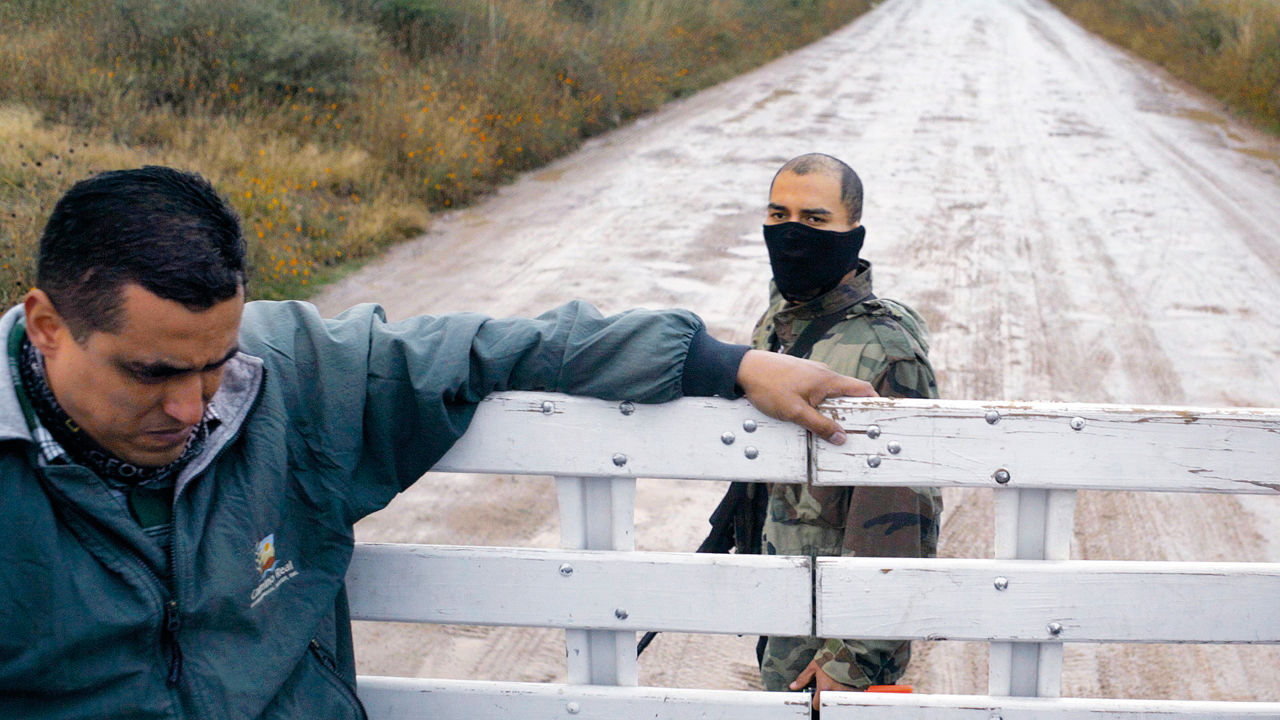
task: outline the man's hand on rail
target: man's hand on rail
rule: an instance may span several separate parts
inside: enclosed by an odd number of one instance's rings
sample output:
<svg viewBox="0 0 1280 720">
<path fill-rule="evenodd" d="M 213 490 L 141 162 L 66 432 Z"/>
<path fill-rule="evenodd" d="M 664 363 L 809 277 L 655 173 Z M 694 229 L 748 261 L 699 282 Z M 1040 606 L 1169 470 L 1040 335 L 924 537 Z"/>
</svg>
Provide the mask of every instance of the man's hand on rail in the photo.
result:
<svg viewBox="0 0 1280 720">
<path fill-rule="evenodd" d="M 835 445 L 843 444 L 846 436 L 836 421 L 819 413 L 815 407 L 828 398 L 847 396 L 858 397 L 874 397 L 878 395 L 869 383 L 838 374 L 822 363 L 781 354 L 752 349 L 744 356 L 738 369 L 737 382 L 755 407 L 769 416 L 798 424 Z"/>
<path fill-rule="evenodd" d="M 812 682 L 814 686 L 814 690 L 812 702 L 812 707 L 815 711 L 820 709 L 820 693 L 825 690 L 844 691 L 850 691 L 855 689 L 840 683 L 833 679 L 821 669 L 816 659 L 810 663 L 799 675 L 795 681 L 789 686 L 791 690 L 796 691 L 802 690 Z"/>
</svg>

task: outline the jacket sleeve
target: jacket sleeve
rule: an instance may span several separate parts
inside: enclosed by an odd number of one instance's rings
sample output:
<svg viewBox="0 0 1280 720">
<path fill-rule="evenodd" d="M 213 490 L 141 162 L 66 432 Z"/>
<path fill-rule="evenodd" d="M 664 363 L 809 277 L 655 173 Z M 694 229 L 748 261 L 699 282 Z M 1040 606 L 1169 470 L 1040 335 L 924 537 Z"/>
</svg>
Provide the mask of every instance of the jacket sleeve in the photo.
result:
<svg viewBox="0 0 1280 720">
<path fill-rule="evenodd" d="M 248 303 L 240 337 L 245 351 L 265 359 L 268 389 L 278 394 L 288 420 L 305 441 L 306 465 L 323 469 L 333 482 L 347 482 L 352 514 L 358 517 L 378 509 L 429 469 L 464 434 L 479 401 L 491 392 L 510 389 L 551 391 L 644 402 L 662 402 L 688 394 L 735 396 L 736 368 L 747 348 L 719 343 L 706 334 L 702 320 L 688 311 L 633 311 L 606 318 L 585 302 L 572 302 L 535 318 L 494 319 L 476 314 L 427 315 L 388 323 L 380 306 L 360 305 L 327 321 L 309 303 Z"/>
</svg>

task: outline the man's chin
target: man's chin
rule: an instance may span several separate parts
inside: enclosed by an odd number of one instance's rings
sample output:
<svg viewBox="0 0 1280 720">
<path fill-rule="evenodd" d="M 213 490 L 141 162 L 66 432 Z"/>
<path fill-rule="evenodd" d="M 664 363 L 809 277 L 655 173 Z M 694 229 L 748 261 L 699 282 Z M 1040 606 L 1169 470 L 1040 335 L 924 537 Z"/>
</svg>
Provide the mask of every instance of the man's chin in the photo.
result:
<svg viewBox="0 0 1280 720">
<path fill-rule="evenodd" d="M 130 447 L 112 451 L 119 458 L 129 463 L 143 467 L 161 467 L 176 461 L 184 452 L 186 445 L 185 441 L 171 444 L 161 444 L 151 443 L 135 445 Z"/>
<path fill-rule="evenodd" d="M 128 456 L 124 456 L 121 458 L 130 463 L 141 467 L 154 468 L 162 467 L 175 461 L 183 454 L 180 448 L 178 451 L 169 453 L 132 453 Z"/>
<path fill-rule="evenodd" d="M 803 304 L 811 301 L 823 294 L 821 291 L 814 290 L 809 292 L 799 293 L 784 294 L 784 299 L 791 304 Z"/>
</svg>

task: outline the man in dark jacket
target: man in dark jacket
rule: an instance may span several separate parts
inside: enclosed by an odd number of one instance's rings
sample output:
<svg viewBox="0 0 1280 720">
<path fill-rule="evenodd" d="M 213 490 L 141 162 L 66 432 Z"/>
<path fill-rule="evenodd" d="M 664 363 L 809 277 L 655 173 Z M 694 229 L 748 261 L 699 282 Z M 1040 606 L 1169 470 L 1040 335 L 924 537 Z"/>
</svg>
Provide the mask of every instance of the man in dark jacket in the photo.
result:
<svg viewBox="0 0 1280 720">
<path fill-rule="evenodd" d="M 869 387 L 813 363 L 717 342 L 688 311 L 632 312 L 605 319 L 585 303 L 572 303 L 534 319 L 496 320 L 464 313 L 387 323 L 379 307 L 362 305 L 328 321 L 306 303 L 244 303 L 245 246 L 237 217 L 205 180 L 172 169 L 152 167 L 102 174 L 77 184 L 57 203 L 41 239 L 37 286 L 0 320 L 8 361 L 0 370 L 0 609 L 0 718 L 361 718 L 343 579 L 353 550 L 353 523 L 382 507 L 432 466 L 464 432 L 479 400 L 492 390 L 536 389 L 660 403 L 683 395 L 746 394 L 763 412 L 801 424 L 835 443 L 844 441 L 837 425 L 813 408 L 828 396 L 874 394 Z"/>
</svg>

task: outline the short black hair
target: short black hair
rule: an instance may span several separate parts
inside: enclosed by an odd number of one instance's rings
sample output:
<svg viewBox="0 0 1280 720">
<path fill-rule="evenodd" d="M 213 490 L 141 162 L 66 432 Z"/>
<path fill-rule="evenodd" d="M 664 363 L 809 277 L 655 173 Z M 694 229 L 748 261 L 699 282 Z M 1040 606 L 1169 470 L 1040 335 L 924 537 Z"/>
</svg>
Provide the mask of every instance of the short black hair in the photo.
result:
<svg viewBox="0 0 1280 720">
<path fill-rule="evenodd" d="M 841 184 L 841 200 L 848 214 L 850 222 L 856 224 L 860 222 L 863 208 L 863 186 L 857 173 L 848 165 L 835 157 L 820 153 L 809 153 L 792 158 L 775 173 L 774 180 L 784 172 L 790 172 L 800 176 L 815 172 L 819 172 L 838 178 Z"/>
<path fill-rule="evenodd" d="M 58 200 L 40 239 L 36 286 L 47 294 L 80 343 L 93 331 L 117 332 L 120 328 L 124 286 L 133 283 L 164 299 L 179 302 L 192 311 L 201 311 L 236 296 L 246 283 L 246 247 L 238 217 L 225 199 L 202 176 L 165 167 L 149 166 L 138 169 L 104 172 L 78 182 Z"/>
</svg>

